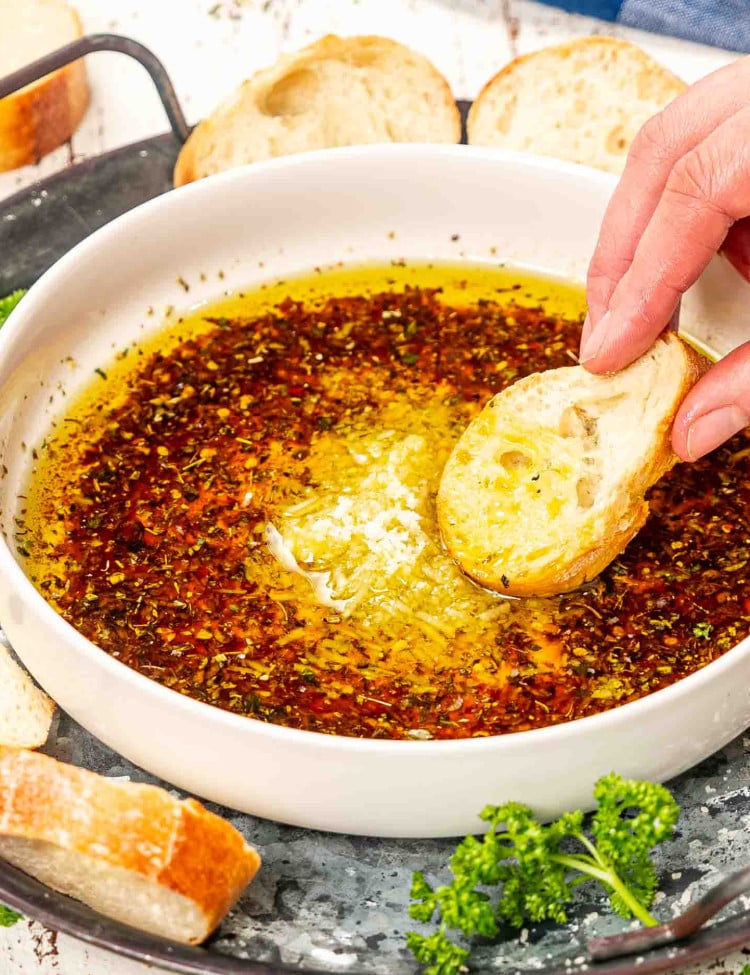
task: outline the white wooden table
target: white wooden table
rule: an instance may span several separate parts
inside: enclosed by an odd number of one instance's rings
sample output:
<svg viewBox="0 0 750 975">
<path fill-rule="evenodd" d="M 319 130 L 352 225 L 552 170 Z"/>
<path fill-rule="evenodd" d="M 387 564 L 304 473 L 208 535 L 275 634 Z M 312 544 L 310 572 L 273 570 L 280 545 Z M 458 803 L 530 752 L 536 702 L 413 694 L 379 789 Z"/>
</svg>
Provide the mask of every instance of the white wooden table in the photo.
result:
<svg viewBox="0 0 750 975">
<path fill-rule="evenodd" d="M 566 39 L 593 33 L 614 33 L 635 41 L 689 82 L 732 60 L 729 53 L 621 28 L 521 0 L 218 0 L 75 0 L 87 32 L 110 31 L 129 35 L 149 46 L 165 62 L 190 123 L 198 120 L 250 72 L 273 61 L 280 52 L 295 49 L 328 32 L 345 34 L 374 33 L 389 35 L 423 52 L 445 73 L 457 97 L 472 98 L 489 76 L 515 55 Z M 0 199 L 80 159 L 165 131 L 168 127 L 154 88 L 142 67 L 120 55 L 105 53 L 88 58 L 93 97 L 87 116 L 73 140 L 37 165 L 0 176 Z M 0 929 L 0 975 L 143 975 L 152 969 L 45 930 L 39 923 L 22 921 L 9 929 Z M 738 973 L 748 957 L 737 954 L 701 968 L 704 973 Z"/>
</svg>

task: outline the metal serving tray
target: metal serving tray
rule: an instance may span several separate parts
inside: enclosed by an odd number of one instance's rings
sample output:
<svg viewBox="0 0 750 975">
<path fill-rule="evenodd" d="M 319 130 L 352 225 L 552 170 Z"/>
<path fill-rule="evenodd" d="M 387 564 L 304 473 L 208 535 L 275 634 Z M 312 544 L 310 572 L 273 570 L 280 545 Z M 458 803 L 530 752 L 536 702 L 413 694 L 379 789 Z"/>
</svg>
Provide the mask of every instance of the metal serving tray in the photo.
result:
<svg viewBox="0 0 750 975">
<path fill-rule="evenodd" d="M 207 804 L 230 821 L 260 850 L 264 861 L 260 874 L 210 941 L 200 948 L 187 947 L 122 926 L 45 887 L 0 860 L 0 900 L 50 927 L 127 956 L 176 972 L 234 975 L 276 975 L 280 973 L 351 973 L 355 975 L 413 975 L 419 969 L 405 946 L 405 933 L 416 926 L 408 917 L 411 871 L 421 868 L 431 878 L 443 879 L 455 841 L 378 839 L 319 833 L 273 823 Z M 28 286 L 68 250 L 99 227 L 138 204 L 170 190 L 173 164 L 188 130 L 166 74 L 154 55 L 127 38 L 99 35 L 83 39 L 0 83 L 0 97 L 57 66 L 90 51 L 110 49 L 136 56 L 152 74 L 167 111 L 173 131 L 84 161 L 0 203 L 0 295 Z M 597 962 L 588 955 L 592 939 L 622 934 L 630 926 L 610 912 L 605 897 L 580 887 L 567 925 L 540 924 L 519 933 L 507 929 L 496 942 L 479 944 L 472 956 L 473 971 L 544 975 L 654 973 L 690 966 L 750 943 L 750 899 L 736 898 L 712 923 L 674 945 L 645 946 L 637 952 Z M 744 736 L 669 784 L 682 808 L 678 837 L 656 853 L 661 890 L 654 913 L 669 922 L 741 864 L 750 864 L 750 737 Z M 131 764 L 96 740 L 64 713 L 58 711 L 46 753 L 106 775 L 169 786 Z M 461 102 L 463 117 L 470 104 Z"/>
</svg>

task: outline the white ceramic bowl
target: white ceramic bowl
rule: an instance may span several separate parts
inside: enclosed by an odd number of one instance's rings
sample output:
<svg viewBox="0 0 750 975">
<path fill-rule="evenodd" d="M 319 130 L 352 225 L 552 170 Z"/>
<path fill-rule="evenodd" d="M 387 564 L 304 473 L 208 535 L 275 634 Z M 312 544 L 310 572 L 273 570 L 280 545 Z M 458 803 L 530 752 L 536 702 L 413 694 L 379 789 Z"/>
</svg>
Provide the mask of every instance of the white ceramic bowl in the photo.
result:
<svg viewBox="0 0 750 975">
<path fill-rule="evenodd" d="M 231 172 L 187 187 L 143 205 L 89 237 L 40 278 L 0 333 L 0 469 L 8 468 L 0 483 L 0 622 L 29 670 L 55 700 L 90 732 L 145 769 L 197 795 L 257 815 L 308 827 L 362 834 L 400 836 L 458 835 L 481 828 L 477 812 L 487 803 L 516 799 L 532 805 L 544 818 L 590 804 L 595 778 L 609 771 L 657 780 L 667 779 L 717 750 L 750 723 L 750 640 L 674 686 L 606 713 L 555 727 L 486 739 L 430 742 L 368 741 L 304 732 L 247 719 L 186 698 L 147 679 L 104 653 L 63 621 L 31 585 L 14 555 L 13 523 L 30 455 L 21 445 L 38 441 L 63 405 L 61 391 L 74 392 L 123 345 L 157 327 L 161 308 L 187 303 L 178 276 L 190 283 L 190 303 L 221 292 L 340 260 L 355 262 L 404 258 L 488 261 L 501 259 L 581 281 L 614 179 L 587 169 L 538 158 L 479 149 L 403 145 L 346 149 L 296 156 Z M 683 320 L 690 330 L 723 351 L 750 336 L 750 290 L 728 266 L 717 261 L 685 301 Z"/>
</svg>

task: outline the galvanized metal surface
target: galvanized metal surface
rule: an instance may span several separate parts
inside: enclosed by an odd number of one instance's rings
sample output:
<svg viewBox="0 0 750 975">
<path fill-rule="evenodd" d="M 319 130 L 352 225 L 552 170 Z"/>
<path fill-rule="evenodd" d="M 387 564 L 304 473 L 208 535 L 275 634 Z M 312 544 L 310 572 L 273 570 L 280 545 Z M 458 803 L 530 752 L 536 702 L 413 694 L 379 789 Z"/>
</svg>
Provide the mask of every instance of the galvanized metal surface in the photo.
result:
<svg viewBox="0 0 750 975">
<path fill-rule="evenodd" d="M 255 961 L 268 969 L 313 972 L 348 972 L 372 975 L 411 975 L 417 969 L 404 944 L 404 934 L 413 926 L 408 917 L 408 894 L 412 870 L 419 868 L 435 879 L 446 878 L 445 867 L 454 843 L 446 840 L 402 841 L 340 836 L 297 829 L 218 809 L 258 847 L 265 859 L 262 872 L 208 946 L 178 959 L 176 950 L 121 931 L 81 909 L 73 909 L 79 934 L 133 956 L 184 971 L 262 972 L 246 965 L 239 967 L 229 959 Z M 83 164 L 9 200 L 0 212 L 0 293 L 30 284 L 50 263 L 94 229 L 143 200 L 167 191 L 176 145 L 171 136 L 162 136 Z M 656 855 L 662 884 L 656 911 L 663 920 L 673 917 L 730 871 L 750 862 L 750 738 L 743 736 L 671 785 L 683 809 L 679 837 Z M 496 945 L 479 945 L 474 956 L 479 970 L 530 971 L 581 968 L 588 939 L 624 931 L 625 923 L 612 915 L 601 896 L 585 887 L 579 893 L 568 925 L 539 925 L 517 934 L 507 930 Z M 737 919 L 700 949 L 668 950 L 648 960 L 619 959 L 594 968 L 601 973 L 662 971 L 729 950 L 750 937 L 750 899 L 740 897 L 723 914 Z M 103 746 L 65 715 L 59 714 L 47 750 L 50 754 L 109 776 L 128 776 L 132 781 L 157 781 Z M 76 930 L 63 920 L 72 906 L 62 898 L 31 889 L 30 914 L 35 906 L 49 927 Z M 236 773 L 252 775 L 252 763 Z M 7 975 L 2 966 L 2 941 L 0 937 L 0 974 Z"/>
</svg>

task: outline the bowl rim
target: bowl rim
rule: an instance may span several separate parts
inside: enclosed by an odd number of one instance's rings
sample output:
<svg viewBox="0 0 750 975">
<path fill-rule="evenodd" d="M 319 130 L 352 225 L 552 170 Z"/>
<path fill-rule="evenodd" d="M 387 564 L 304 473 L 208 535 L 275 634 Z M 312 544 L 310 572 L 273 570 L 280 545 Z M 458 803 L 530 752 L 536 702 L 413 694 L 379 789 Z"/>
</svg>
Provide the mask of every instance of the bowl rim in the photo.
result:
<svg viewBox="0 0 750 975">
<path fill-rule="evenodd" d="M 215 724 L 237 735 L 258 735 L 269 741 L 308 748 L 405 756 L 414 755 L 437 757 L 458 752 L 513 751 L 522 742 L 524 747 L 553 743 L 561 745 L 582 735 L 604 733 L 662 707 L 679 707 L 680 700 L 698 692 L 702 685 L 714 681 L 742 655 L 750 656 L 750 635 L 700 669 L 664 688 L 593 715 L 523 731 L 467 738 L 418 740 L 362 738 L 294 728 L 235 713 L 185 695 L 146 676 L 107 653 L 58 614 L 31 581 L 11 551 L 4 534 L 0 532 L 0 577 L 20 596 L 28 610 L 41 617 L 63 642 L 111 681 L 124 681 L 136 692 L 167 708 L 173 708 L 206 727 Z M 519 166 L 538 174 L 562 174 L 613 188 L 618 180 L 612 174 L 558 159 L 497 148 L 446 144 L 401 143 L 342 147 L 305 152 L 242 166 L 175 189 L 137 206 L 101 227 L 69 250 L 34 282 L 21 303 L 13 310 L 0 331 L 0 363 L 49 291 L 63 285 L 68 272 L 102 241 L 126 233 L 144 221 L 167 218 L 171 208 L 192 196 L 198 200 L 228 191 L 234 185 L 270 174 L 301 170 L 318 163 L 331 167 L 372 157 L 478 159 Z"/>
</svg>

